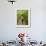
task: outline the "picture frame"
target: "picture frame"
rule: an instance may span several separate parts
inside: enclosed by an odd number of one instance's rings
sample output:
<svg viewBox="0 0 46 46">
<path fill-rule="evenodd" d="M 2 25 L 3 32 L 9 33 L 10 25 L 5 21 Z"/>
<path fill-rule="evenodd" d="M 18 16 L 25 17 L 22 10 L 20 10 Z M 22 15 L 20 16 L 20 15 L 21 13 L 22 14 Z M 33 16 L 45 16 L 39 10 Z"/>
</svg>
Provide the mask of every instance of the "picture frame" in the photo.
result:
<svg viewBox="0 0 46 46">
<path fill-rule="evenodd" d="M 31 19 L 30 21 L 31 15 L 31 9 L 29 8 L 17 8 L 16 11 L 16 27 L 21 28 L 19 27 L 23 28 L 26 27 L 30 27 L 31 25 Z"/>
</svg>

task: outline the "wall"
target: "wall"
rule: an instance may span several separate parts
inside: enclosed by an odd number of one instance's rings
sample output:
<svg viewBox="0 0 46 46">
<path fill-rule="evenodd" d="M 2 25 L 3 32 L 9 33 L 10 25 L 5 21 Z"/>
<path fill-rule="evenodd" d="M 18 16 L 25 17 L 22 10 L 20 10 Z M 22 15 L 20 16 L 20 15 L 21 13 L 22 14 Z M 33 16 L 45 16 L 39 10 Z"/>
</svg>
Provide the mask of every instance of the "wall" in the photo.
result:
<svg viewBox="0 0 46 46">
<path fill-rule="evenodd" d="M 7 0 L 0 0 L 0 40 L 12 40 L 10 39 L 15 40 L 19 32 L 22 32 L 20 31 L 30 34 L 30 37 L 34 40 L 38 40 L 36 41 L 44 40 L 42 41 L 46 40 L 46 35 L 45 37 L 46 33 L 45 34 L 46 30 L 46 12 L 45 14 L 46 10 L 45 8 L 46 8 L 45 4 L 45 0 L 17 0 L 17 2 L 12 5 L 9 1 L 8 3 Z M 16 15 L 15 17 L 16 12 L 15 14 L 17 8 L 31 8 L 31 27 L 29 28 L 21 28 L 21 31 L 20 28 L 16 28 L 16 24 L 15 26 L 16 22 Z"/>
</svg>

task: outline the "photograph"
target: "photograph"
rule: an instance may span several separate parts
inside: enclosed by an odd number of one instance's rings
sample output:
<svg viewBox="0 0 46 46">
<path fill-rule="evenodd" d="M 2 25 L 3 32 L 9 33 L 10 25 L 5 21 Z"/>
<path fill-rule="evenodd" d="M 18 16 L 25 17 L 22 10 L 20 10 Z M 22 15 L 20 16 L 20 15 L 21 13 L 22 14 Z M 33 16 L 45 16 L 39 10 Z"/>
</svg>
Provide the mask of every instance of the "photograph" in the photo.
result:
<svg viewBox="0 0 46 46">
<path fill-rule="evenodd" d="M 25 9 L 27 8 L 23 9 L 17 9 L 16 12 L 16 23 L 17 27 L 28 27 L 30 24 L 30 9 Z"/>
<path fill-rule="evenodd" d="M 17 25 L 28 25 L 28 10 L 17 10 Z"/>
</svg>

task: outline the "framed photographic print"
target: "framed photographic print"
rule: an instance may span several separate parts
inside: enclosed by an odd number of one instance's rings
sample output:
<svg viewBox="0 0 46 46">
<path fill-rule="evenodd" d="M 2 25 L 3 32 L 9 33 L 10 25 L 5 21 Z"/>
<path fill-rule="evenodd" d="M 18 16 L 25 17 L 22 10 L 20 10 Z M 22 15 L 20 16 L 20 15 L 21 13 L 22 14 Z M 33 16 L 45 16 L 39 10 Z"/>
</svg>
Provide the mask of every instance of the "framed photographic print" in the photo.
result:
<svg viewBox="0 0 46 46">
<path fill-rule="evenodd" d="M 30 8 L 19 8 L 17 9 L 16 10 L 16 27 L 30 27 L 30 19 L 31 13 Z"/>
</svg>

